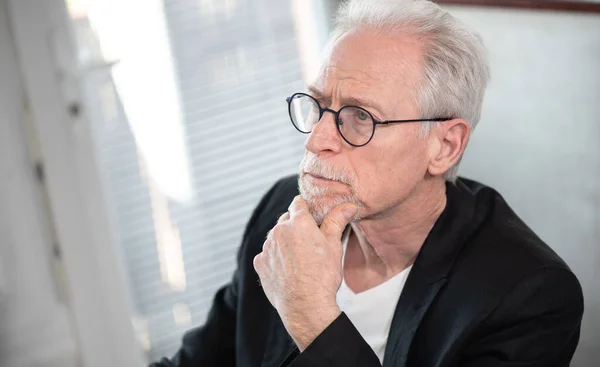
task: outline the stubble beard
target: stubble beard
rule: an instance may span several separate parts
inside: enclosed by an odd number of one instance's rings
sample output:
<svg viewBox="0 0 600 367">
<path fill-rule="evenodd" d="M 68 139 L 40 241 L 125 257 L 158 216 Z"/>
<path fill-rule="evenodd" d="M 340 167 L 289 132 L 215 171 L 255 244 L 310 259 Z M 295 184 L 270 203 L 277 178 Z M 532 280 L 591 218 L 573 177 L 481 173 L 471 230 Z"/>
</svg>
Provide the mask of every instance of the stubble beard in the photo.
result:
<svg viewBox="0 0 600 367">
<path fill-rule="evenodd" d="M 346 172 L 325 164 L 317 159 L 314 155 L 306 155 L 300 165 L 300 174 L 298 184 L 300 193 L 302 197 L 307 203 L 310 213 L 320 227 L 329 212 L 338 205 L 348 202 L 355 204 L 358 208 L 357 213 L 352 220 L 354 221 L 360 219 L 360 213 L 361 205 L 356 194 L 356 179 L 351 175 Z M 328 187 L 313 185 L 303 172 L 309 172 L 339 182 L 348 186 L 350 193 L 342 193 Z"/>
</svg>

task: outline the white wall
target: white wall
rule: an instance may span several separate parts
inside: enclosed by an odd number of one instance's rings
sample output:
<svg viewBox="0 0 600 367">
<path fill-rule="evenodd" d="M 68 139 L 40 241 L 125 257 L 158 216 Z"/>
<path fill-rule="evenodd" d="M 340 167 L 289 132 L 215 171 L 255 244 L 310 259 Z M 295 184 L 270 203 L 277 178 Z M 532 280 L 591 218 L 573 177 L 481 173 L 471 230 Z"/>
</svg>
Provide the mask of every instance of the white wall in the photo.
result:
<svg viewBox="0 0 600 367">
<path fill-rule="evenodd" d="M 8 25 L 6 4 L 0 0 L 0 366 L 13 367 L 27 367 L 48 366 L 65 367 L 76 366 L 76 346 L 72 334 L 67 309 L 58 296 L 57 288 L 52 269 L 51 239 L 44 217 L 44 207 L 36 185 L 33 166 L 30 162 L 24 125 L 25 118 L 24 109 L 25 103 L 18 66 Z"/>
<path fill-rule="evenodd" d="M 482 120 L 475 131 L 463 162 L 460 174 L 481 181 L 498 189 L 522 218 L 569 264 L 580 280 L 584 290 L 586 307 L 580 344 L 573 363 L 575 367 L 597 366 L 600 359 L 600 69 L 600 14 L 591 15 L 515 10 L 446 7 L 456 16 L 462 19 L 480 32 L 490 52 L 492 80 L 485 102 Z"/>
</svg>

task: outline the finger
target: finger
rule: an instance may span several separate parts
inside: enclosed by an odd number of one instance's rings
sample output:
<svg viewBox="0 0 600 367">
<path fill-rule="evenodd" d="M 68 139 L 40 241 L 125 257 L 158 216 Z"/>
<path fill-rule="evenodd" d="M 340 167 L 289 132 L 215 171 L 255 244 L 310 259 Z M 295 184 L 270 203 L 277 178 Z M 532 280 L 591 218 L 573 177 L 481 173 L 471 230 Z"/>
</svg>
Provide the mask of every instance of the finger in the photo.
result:
<svg viewBox="0 0 600 367">
<path fill-rule="evenodd" d="M 269 251 L 272 246 L 273 240 L 270 238 L 268 238 L 263 244 L 262 248 L 262 252 L 264 253 L 268 251 Z"/>
<path fill-rule="evenodd" d="M 266 235 L 265 241 L 268 241 L 273 239 L 273 228 L 267 232 L 267 237 Z"/>
<path fill-rule="evenodd" d="M 256 272 L 259 276 L 260 277 L 261 276 L 262 266 L 264 256 L 263 253 L 260 253 L 254 257 L 253 262 L 253 266 Z"/>
<path fill-rule="evenodd" d="M 358 211 L 358 207 L 352 203 L 346 202 L 335 207 L 327 214 L 320 228 L 323 234 L 330 240 L 340 240 L 343 232 L 346 226 L 354 217 Z"/>
<path fill-rule="evenodd" d="M 300 215 L 309 213 L 309 209 L 307 204 L 305 200 L 299 195 L 294 198 L 288 209 L 288 214 L 289 212 L 290 217 L 294 217 Z"/>
<path fill-rule="evenodd" d="M 279 218 L 277 222 L 278 224 L 288 220 L 290 219 L 290 215 L 289 212 L 284 212 Z"/>
</svg>

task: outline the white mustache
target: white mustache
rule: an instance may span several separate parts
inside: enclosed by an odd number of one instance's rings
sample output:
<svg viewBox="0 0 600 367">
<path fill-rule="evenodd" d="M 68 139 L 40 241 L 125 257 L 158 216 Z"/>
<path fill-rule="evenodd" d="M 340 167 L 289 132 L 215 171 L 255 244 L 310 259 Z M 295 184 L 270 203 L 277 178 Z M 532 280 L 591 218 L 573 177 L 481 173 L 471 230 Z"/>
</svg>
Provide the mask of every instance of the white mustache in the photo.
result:
<svg viewBox="0 0 600 367">
<path fill-rule="evenodd" d="M 300 172 L 308 173 L 314 175 L 319 176 L 331 180 L 340 182 L 349 185 L 353 183 L 352 176 L 345 171 L 334 166 L 329 165 L 319 160 L 316 156 L 312 155 L 306 155 L 303 159 L 300 165 Z"/>
</svg>

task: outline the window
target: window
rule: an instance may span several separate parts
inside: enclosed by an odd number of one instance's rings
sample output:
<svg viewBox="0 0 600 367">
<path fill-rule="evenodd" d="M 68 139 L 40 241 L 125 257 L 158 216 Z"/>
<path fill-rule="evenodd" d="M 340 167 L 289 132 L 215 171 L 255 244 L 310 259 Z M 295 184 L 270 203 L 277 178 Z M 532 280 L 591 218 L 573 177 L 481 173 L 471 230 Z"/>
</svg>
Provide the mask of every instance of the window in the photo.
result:
<svg viewBox="0 0 600 367">
<path fill-rule="evenodd" d="M 235 257 L 244 226 L 260 197 L 281 176 L 295 173 L 303 152 L 303 138 L 288 121 L 285 97 L 304 88 L 303 78 L 314 72 L 327 32 L 325 4 L 319 1 L 243 0 L 154 0 L 150 1 L 120 0 L 70 0 L 68 5 L 77 40 L 79 62 L 81 66 L 87 116 L 92 126 L 96 155 L 102 169 L 103 182 L 134 309 L 133 322 L 149 361 L 172 355 L 180 344 L 183 332 L 204 322 L 216 290 L 230 280 L 235 264 Z"/>
</svg>

